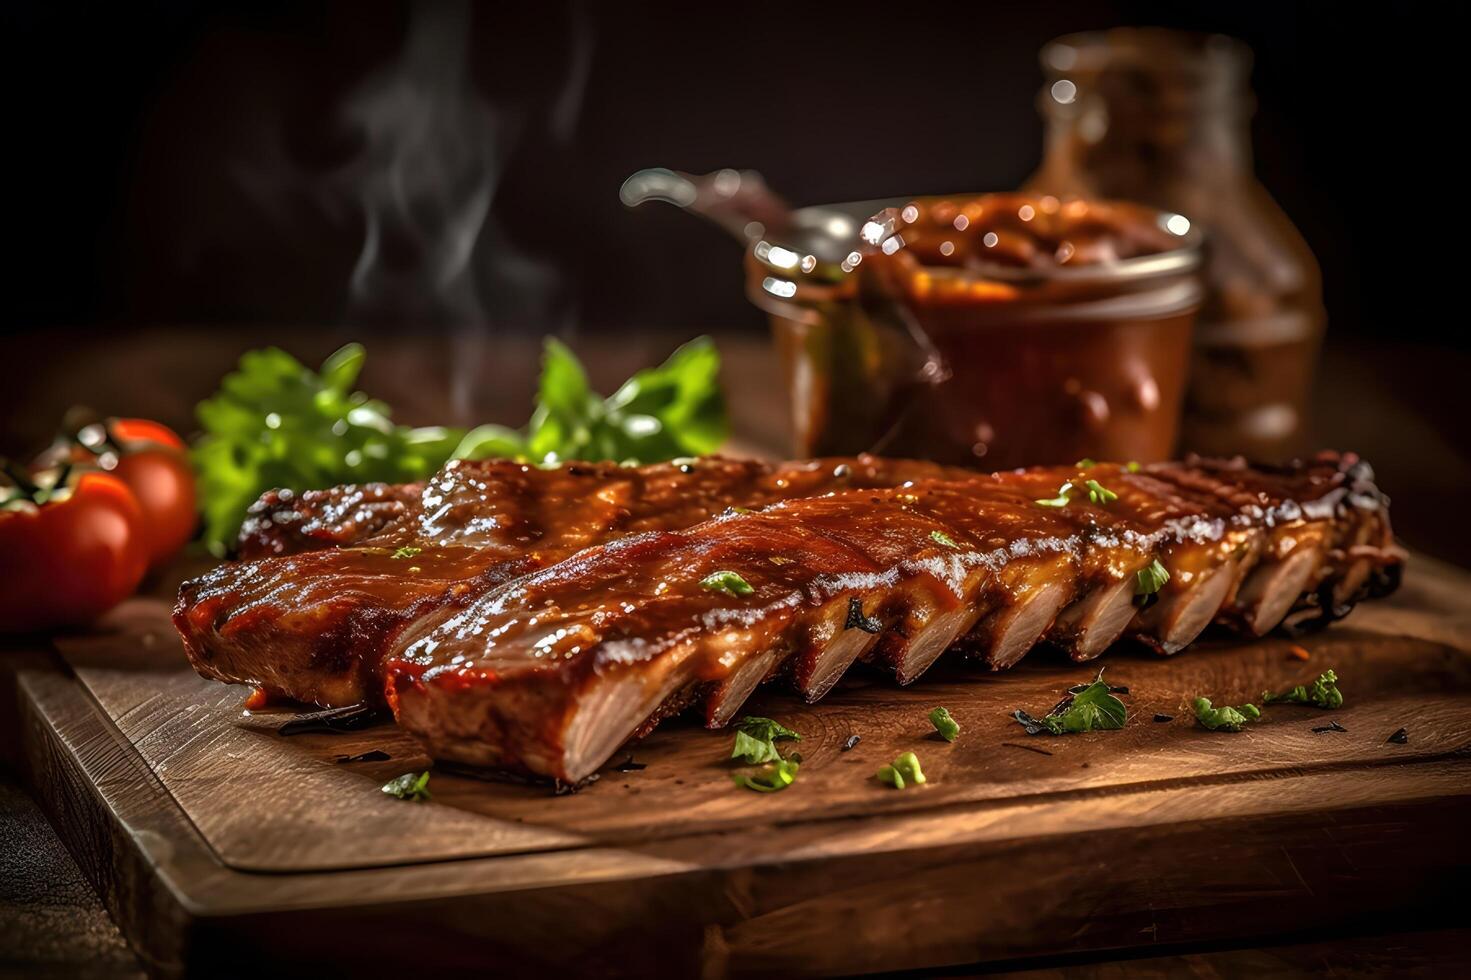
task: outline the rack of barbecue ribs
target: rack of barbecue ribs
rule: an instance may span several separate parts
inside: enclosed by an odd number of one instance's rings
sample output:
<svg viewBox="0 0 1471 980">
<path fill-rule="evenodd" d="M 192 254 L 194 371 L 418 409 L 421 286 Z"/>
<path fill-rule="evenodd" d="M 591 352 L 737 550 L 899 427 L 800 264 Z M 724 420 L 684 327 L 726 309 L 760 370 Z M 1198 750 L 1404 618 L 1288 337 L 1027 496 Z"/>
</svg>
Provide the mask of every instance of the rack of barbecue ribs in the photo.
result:
<svg viewBox="0 0 1471 980">
<path fill-rule="evenodd" d="M 424 484 L 270 493 L 253 508 L 237 560 L 184 584 L 173 616 L 194 667 L 204 676 L 253 685 L 272 695 L 328 706 L 384 702 L 435 758 L 581 782 L 624 744 L 678 711 L 698 710 L 711 727 L 728 723 L 758 684 L 778 680 L 815 702 L 859 659 L 889 671 L 900 685 L 913 682 L 946 651 L 1004 670 L 1044 641 L 1083 661 L 1124 640 L 1173 655 L 1214 622 L 1249 636 L 1330 623 L 1363 599 L 1395 588 L 1403 562 L 1370 466 L 1351 454 L 1324 453 L 1286 467 L 1254 467 L 1236 459 L 1043 467 L 989 474 L 869 456 L 776 464 L 713 457 L 640 467 L 576 463 L 546 468 L 505 461 L 453 462 Z"/>
</svg>

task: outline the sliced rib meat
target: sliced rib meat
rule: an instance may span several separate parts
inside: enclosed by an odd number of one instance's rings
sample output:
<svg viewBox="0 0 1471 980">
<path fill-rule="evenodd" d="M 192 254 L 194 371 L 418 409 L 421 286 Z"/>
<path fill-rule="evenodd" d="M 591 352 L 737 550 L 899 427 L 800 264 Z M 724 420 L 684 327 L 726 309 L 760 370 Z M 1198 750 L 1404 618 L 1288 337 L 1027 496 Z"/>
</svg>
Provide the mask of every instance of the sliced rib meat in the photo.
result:
<svg viewBox="0 0 1471 980">
<path fill-rule="evenodd" d="M 490 588 L 555 563 L 583 549 L 628 534 L 692 526 L 730 507 L 753 507 L 842 488 L 895 485 L 940 476 L 963 479 L 968 473 L 927 463 L 864 457 L 779 464 L 710 457 L 694 462 L 633 467 L 604 463 L 542 468 L 507 461 L 453 462 L 424 485 L 351 487 L 294 496 L 280 491 L 264 496 L 241 544 L 242 553 L 287 552 L 277 556 L 229 563 L 183 585 L 174 618 L 194 666 L 207 677 L 255 685 L 273 695 L 328 706 L 382 700 L 381 663 L 394 637 L 408 622 L 435 609 L 451 609 Z"/>
<path fill-rule="evenodd" d="M 707 719 L 729 720 L 756 682 L 783 669 L 818 694 L 836 665 L 864 652 L 910 683 L 959 637 L 996 667 L 1007 667 L 1045 636 L 1083 657 L 1095 654 L 1123 618 L 1119 585 L 1157 559 L 1172 573 L 1158 597 L 1124 626 L 1165 653 L 1176 651 L 1213 620 L 1254 632 L 1278 613 L 1308 601 L 1301 591 L 1283 599 L 1276 589 L 1332 589 L 1366 559 L 1383 569 L 1397 565 L 1386 512 L 1368 471 L 1355 457 L 1325 454 L 1304 465 L 1270 470 L 1204 459 L 1145 467 L 1048 468 L 787 500 L 754 512 L 730 512 L 683 530 L 640 533 L 587 549 L 556 564 L 419 615 L 396 637 L 387 667 L 390 700 L 402 725 L 422 738 L 435 757 L 523 769 L 575 783 L 593 772 L 664 705 L 708 690 Z M 878 642 L 857 636 L 818 670 L 837 640 L 835 624 L 856 597 L 865 619 L 882 624 Z M 1108 503 L 1091 503 L 1079 493 L 1064 507 L 1040 506 L 1064 481 L 1080 486 L 1087 477 L 1118 494 Z M 702 585 L 714 572 L 733 572 L 752 587 L 732 593 Z M 1290 563 L 1291 573 L 1251 583 Z M 1341 542 L 1358 542 L 1351 560 Z M 1299 542 L 1323 542 L 1298 552 Z"/>
</svg>

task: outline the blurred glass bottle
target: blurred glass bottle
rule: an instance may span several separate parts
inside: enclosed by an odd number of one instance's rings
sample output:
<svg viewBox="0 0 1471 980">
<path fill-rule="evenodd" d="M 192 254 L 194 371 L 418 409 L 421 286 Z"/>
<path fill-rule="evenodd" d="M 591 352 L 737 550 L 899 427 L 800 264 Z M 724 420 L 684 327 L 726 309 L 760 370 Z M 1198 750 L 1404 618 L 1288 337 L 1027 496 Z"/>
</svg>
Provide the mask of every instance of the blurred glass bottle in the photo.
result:
<svg viewBox="0 0 1471 980">
<path fill-rule="evenodd" d="M 1046 83 L 1038 101 L 1046 126 L 1044 161 L 1026 186 L 1056 194 L 1125 199 L 1184 214 L 1208 233 L 1207 296 L 1197 324 L 1181 441 L 1184 449 L 1211 454 L 1242 453 L 1257 460 L 1282 460 L 1305 448 L 1309 391 L 1325 323 L 1319 268 L 1305 241 L 1253 174 L 1248 124 L 1255 103 L 1249 88 L 1251 50 L 1234 39 L 1156 29 L 1121 29 L 1060 37 L 1040 52 Z"/>
</svg>

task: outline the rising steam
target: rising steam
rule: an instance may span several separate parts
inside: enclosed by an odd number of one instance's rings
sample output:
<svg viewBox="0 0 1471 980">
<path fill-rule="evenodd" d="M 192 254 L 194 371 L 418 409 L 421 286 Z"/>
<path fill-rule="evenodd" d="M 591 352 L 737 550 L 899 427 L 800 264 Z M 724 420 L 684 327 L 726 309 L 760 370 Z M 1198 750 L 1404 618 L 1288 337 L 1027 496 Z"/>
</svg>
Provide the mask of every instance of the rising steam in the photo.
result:
<svg viewBox="0 0 1471 980">
<path fill-rule="evenodd" d="M 346 165 L 327 175 L 305 175 L 289 166 L 260 166 L 238 170 L 245 189 L 278 215 L 286 209 L 281 202 L 304 192 L 327 214 L 360 223 L 363 239 L 348 285 L 346 311 L 350 322 L 373 320 L 448 331 L 452 345 L 451 405 L 462 423 L 472 421 L 474 392 L 490 333 L 497 327 L 533 325 L 548 330 L 564 325 L 572 313 L 555 267 L 516 248 L 491 213 L 499 183 L 521 133 L 529 125 L 545 125 L 558 141 L 568 141 L 575 130 L 591 60 L 593 38 L 589 17 L 581 5 L 573 8 L 571 61 L 565 80 L 543 120 L 522 107 L 493 105 L 475 86 L 471 62 L 471 5 L 465 0 L 413 4 L 405 44 L 395 60 L 367 78 L 346 98 L 336 122 L 348 129 L 360 151 Z"/>
</svg>

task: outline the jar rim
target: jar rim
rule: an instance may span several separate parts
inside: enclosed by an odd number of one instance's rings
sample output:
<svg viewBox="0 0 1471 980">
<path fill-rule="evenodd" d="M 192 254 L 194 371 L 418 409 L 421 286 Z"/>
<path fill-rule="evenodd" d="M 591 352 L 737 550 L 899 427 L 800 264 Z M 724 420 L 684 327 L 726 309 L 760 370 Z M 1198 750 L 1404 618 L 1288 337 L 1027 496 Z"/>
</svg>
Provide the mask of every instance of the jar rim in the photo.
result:
<svg viewBox="0 0 1471 980">
<path fill-rule="evenodd" d="M 997 265 L 980 270 L 916 263 L 920 268 L 940 276 L 1003 282 L 1014 284 L 1049 282 L 1072 284 L 1123 283 L 1195 271 L 1202 265 L 1205 236 L 1199 225 L 1192 223 L 1173 249 L 1103 263 L 1041 270 Z M 829 225 L 835 217 L 849 222 L 855 231 L 867 217 L 920 200 L 978 199 L 988 195 L 979 193 L 928 195 L 855 202 L 841 202 L 803 207 L 793 211 L 795 227 L 815 227 Z M 795 276 L 791 268 L 772 266 L 756 254 L 758 240 L 752 239 L 746 253 L 755 261 L 785 276 Z M 1128 202 L 1158 220 L 1168 219 L 1174 213 L 1134 202 Z"/>
</svg>

